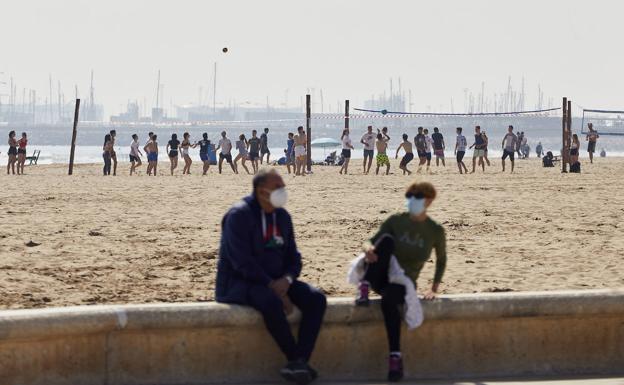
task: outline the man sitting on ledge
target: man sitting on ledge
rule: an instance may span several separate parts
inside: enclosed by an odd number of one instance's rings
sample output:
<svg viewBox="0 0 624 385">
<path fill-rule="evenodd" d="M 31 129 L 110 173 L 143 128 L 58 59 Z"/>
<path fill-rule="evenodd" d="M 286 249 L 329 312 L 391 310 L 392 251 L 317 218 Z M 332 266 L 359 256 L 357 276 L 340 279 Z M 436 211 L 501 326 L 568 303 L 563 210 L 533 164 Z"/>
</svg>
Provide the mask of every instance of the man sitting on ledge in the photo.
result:
<svg viewBox="0 0 624 385">
<path fill-rule="evenodd" d="M 218 302 L 238 304 L 250 306 L 262 313 L 266 327 L 289 362 L 280 372 L 284 379 L 306 385 L 317 377 L 317 372 L 308 365 L 322 322 L 326 307 L 326 297 L 318 290 L 298 280 L 302 268 L 301 257 L 296 245 L 291 217 L 283 207 L 287 201 L 285 183 L 275 170 L 262 170 L 253 178 L 253 193 L 235 205 L 227 212 L 222 221 L 222 233 L 216 283 L 216 298 Z M 302 316 L 297 342 L 292 333 L 285 314 L 292 311 L 292 303 L 300 309 Z"/>
</svg>

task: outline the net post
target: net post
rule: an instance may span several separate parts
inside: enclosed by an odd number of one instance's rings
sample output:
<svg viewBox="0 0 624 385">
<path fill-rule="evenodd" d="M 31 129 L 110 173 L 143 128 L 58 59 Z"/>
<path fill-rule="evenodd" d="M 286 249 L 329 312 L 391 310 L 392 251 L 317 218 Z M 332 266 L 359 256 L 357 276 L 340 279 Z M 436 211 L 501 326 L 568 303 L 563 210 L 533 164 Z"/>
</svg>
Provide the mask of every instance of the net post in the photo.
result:
<svg viewBox="0 0 624 385">
<path fill-rule="evenodd" d="M 74 118 L 72 135 L 70 152 L 69 165 L 68 175 L 72 175 L 73 173 L 74 158 L 75 152 L 75 147 L 77 132 L 77 126 L 79 117 L 80 99 L 76 99 L 75 106 L 75 111 Z"/>
<path fill-rule="evenodd" d="M 572 101 L 568 99 L 567 112 L 567 134 L 566 141 L 568 153 L 571 147 L 572 127 Z M 578 150 L 580 153 L 580 148 Z"/>
<path fill-rule="evenodd" d="M 561 155 L 562 173 L 567 173 L 567 168 L 568 152 L 566 148 L 567 142 L 566 138 L 567 116 L 568 113 L 567 108 L 568 103 L 567 102 L 567 97 L 563 97 L 562 110 L 562 151 Z"/>
<path fill-rule="evenodd" d="M 312 165 L 311 150 L 311 98 L 310 94 L 306 94 L 306 137 L 307 141 L 306 145 L 307 153 L 307 169 L 308 173 L 311 172 Z"/>
<path fill-rule="evenodd" d="M 349 100 L 345 100 L 345 124 L 344 128 L 347 129 L 349 129 Z"/>
</svg>

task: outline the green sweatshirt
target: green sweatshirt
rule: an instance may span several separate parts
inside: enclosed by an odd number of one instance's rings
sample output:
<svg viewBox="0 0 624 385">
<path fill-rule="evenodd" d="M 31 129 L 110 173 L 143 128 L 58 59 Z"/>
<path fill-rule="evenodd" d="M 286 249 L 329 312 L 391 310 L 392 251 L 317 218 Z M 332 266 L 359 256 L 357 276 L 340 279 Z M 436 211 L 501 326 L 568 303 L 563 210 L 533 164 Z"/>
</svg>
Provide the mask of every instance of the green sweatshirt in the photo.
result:
<svg viewBox="0 0 624 385">
<path fill-rule="evenodd" d="M 383 234 L 389 234 L 394 238 L 395 246 L 394 254 L 402 268 L 409 277 L 416 281 L 424 265 L 430 257 L 432 249 L 435 248 L 436 252 L 436 266 L 434 278 L 434 283 L 440 283 L 445 270 L 447 257 L 446 252 L 446 240 L 444 228 L 428 217 L 424 222 L 417 222 L 412 220 L 409 213 L 403 213 L 390 216 L 381 226 L 379 230 L 370 241 L 374 244 Z"/>
</svg>

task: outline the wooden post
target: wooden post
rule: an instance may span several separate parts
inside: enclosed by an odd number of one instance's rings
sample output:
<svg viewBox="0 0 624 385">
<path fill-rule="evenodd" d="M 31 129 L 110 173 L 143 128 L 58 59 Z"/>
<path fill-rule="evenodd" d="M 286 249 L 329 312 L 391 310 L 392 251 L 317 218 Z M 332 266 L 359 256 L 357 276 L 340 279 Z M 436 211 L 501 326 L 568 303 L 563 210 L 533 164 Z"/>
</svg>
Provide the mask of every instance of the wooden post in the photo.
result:
<svg viewBox="0 0 624 385">
<path fill-rule="evenodd" d="M 312 167 L 311 146 L 311 98 L 310 94 L 306 94 L 306 133 L 307 141 L 306 145 L 307 155 L 307 172 L 310 173 Z"/>
<path fill-rule="evenodd" d="M 562 173 L 567 173 L 567 164 L 569 152 L 569 149 L 565 148 L 567 147 L 567 115 L 568 113 L 567 108 L 568 104 L 567 101 L 567 97 L 563 97 L 562 112 L 562 152 L 561 157 L 562 169 Z"/>
<path fill-rule="evenodd" d="M 569 155 L 569 151 L 571 147 L 572 127 L 572 104 L 571 100 L 568 100 L 567 109 L 567 130 L 566 145 L 568 153 Z M 579 151 L 580 153 L 580 149 L 579 147 Z"/>
<path fill-rule="evenodd" d="M 349 100 L 345 100 L 345 124 L 344 128 L 347 129 L 349 129 Z"/>
<path fill-rule="evenodd" d="M 73 173 L 74 158 L 75 152 L 75 147 L 77 132 L 77 127 L 79 115 L 80 99 L 76 99 L 74 119 L 72 136 L 70 154 L 68 175 L 72 175 Z"/>
</svg>

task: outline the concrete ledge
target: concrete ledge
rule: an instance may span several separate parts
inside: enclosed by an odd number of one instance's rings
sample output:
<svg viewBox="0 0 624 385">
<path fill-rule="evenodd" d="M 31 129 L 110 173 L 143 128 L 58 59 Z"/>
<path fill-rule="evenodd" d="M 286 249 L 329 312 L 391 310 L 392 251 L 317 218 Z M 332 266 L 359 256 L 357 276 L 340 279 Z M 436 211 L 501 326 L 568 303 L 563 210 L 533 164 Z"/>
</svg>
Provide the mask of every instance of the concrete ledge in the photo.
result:
<svg viewBox="0 0 624 385">
<path fill-rule="evenodd" d="M 0 377 L 2 385 L 59 384 L 199 384 L 233 382 L 274 381 L 283 359 L 266 332 L 258 314 L 249 308 L 210 303 L 70 307 L 39 310 L 0 311 Z M 414 332 L 403 333 L 403 348 L 410 378 L 448 378 L 462 376 L 490 376 L 624 373 L 624 290 L 607 290 L 450 295 L 424 304 L 425 324 Z M 313 360 L 324 378 L 331 380 L 371 380 L 384 378 L 387 347 L 381 312 L 376 302 L 369 308 L 355 308 L 351 298 L 335 298 L 330 300 L 324 327 Z M 296 313 L 292 318 L 293 326 L 299 321 Z"/>
</svg>

